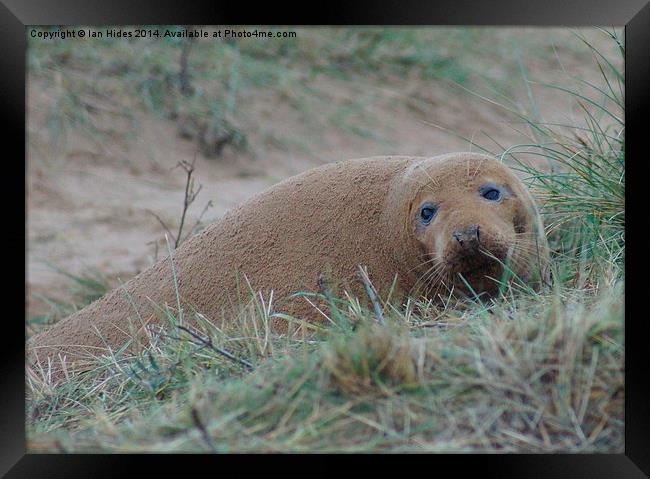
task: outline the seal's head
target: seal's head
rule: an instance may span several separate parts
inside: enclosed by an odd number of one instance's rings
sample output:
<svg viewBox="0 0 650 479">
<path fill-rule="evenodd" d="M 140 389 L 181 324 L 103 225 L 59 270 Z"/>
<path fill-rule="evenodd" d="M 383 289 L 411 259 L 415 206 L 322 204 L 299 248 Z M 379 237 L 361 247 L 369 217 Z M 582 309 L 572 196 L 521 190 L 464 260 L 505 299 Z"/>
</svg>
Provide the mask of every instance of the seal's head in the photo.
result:
<svg viewBox="0 0 650 479">
<path fill-rule="evenodd" d="M 428 292 L 439 291 L 441 287 L 467 294 L 495 294 L 506 277 L 517 277 L 527 282 L 544 278 L 547 267 L 548 250 L 542 224 L 532 196 L 513 172 L 499 161 L 480 154 L 462 153 L 428 159 L 412 164 L 404 178 L 409 185 L 410 198 L 405 228 L 410 242 L 420 255 L 414 269 L 417 273 L 416 287 Z"/>
</svg>

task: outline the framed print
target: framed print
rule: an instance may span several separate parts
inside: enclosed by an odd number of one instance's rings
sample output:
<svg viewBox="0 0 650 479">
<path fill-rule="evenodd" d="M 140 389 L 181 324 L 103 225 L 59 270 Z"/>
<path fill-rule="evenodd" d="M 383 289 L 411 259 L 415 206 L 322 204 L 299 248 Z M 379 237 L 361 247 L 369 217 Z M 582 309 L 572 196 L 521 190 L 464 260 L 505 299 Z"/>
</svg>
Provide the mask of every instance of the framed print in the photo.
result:
<svg viewBox="0 0 650 479">
<path fill-rule="evenodd" d="M 639 1 L 618 5 L 595 2 L 481 5 L 470 2 L 332 7 L 321 12 L 260 10 L 224 4 L 41 3 L 8 1 L 0 5 L 6 164 L 5 203 L 11 204 L 24 193 L 24 208 L 7 207 L 6 258 L 25 274 L 23 323 L 7 314 L 3 367 L 1 471 L 9 477 L 113 476 L 140 461 L 165 466 L 171 455 L 212 464 L 214 454 L 245 468 L 248 454 L 261 461 L 349 461 L 381 466 L 386 462 L 444 460 L 457 470 L 475 463 L 494 476 L 645 477 L 648 473 L 648 387 L 641 308 L 626 307 L 641 296 L 638 205 L 642 174 L 641 120 L 646 112 L 648 6 Z M 8 278 L 10 304 L 18 303 L 17 281 Z M 632 154 L 632 175 L 626 174 L 626 156 Z M 625 223 L 626 205 L 632 205 L 632 222 Z M 13 251 L 25 247 L 22 266 Z"/>
</svg>

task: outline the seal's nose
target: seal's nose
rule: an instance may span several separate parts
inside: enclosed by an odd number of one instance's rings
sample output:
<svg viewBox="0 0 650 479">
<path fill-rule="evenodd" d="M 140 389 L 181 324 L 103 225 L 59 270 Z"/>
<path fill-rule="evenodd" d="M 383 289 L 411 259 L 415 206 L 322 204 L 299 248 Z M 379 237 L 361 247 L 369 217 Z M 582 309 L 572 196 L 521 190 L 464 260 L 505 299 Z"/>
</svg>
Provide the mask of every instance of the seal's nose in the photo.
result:
<svg viewBox="0 0 650 479">
<path fill-rule="evenodd" d="M 480 227 L 477 225 L 472 225 L 463 230 L 459 230 L 455 231 L 452 235 L 460 245 L 464 249 L 477 249 L 480 243 Z"/>
</svg>

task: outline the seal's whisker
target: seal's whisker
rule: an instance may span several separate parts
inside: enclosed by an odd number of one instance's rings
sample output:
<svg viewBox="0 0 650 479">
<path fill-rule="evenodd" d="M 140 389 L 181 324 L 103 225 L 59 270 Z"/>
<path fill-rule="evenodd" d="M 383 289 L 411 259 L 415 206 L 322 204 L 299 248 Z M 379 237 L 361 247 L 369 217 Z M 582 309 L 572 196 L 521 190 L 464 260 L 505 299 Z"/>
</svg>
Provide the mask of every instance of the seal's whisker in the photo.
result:
<svg viewBox="0 0 650 479">
<path fill-rule="evenodd" d="M 531 253 L 525 253 L 519 250 L 515 249 L 510 259 L 511 264 L 511 268 L 518 276 L 520 271 L 524 271 L 528 269 L 531 261 Z"/>
<path fill-rule="evenodd" d="M 450 292 L 453 290 L 453 285 L 451 289 L 447 284 L 450 278 L 448 273 L 444 267 L 444 264 L 440 264 L 441 267 L 431 272 L 429 276 L 422 284 L 424 290 L 424 294 L 430 297 L 436 297 L 441 289 L 443 288 Z"/>
<path fill-rule="evenodd" d="M 518 242 L 514 247 L 515 252 L 518 253 L 534 255 L 541 253 L 541 251 L 537 244 L 524 242 Z"/>
<path fill-rule="evenodd" d="M 429 264 L 437 261 L 438 259 L 437 257 L 433 257 L 427 260 L 408 270 L 407 273 L 409 273 L 416 269 L 420 268 Z"/>
<path fill-rule="evenodd" d="M 432 280 L 436 280 L 434 279 L 442 277 L 442 272 L 443 272 L 441 268 L 437 268 L 430 270 L 430 272 L 424 277 L 423 278 L 423 284 L 428 285 L 432 283 Z"/>
<path fill-rule="evenodd" d="M 444 264 L 441 263 L 439 268 L 433 271 L 429 278 L 427 280 L 429 284 L 436 283 L 442 284 L 448 290 L 446 283 L 450 278 L 449 272 L 448 271 Z"/>
<path fill-rule="evenodd" d="M 525 265 L 525 258 L 521 255 L 520 255 L 515 247 L 512 247 L 509 251 L 504 261 L 497 257 L 488 250 L 483 248 L 479 248 L 479 251 L 489 257 L 495 260 L 505 268 L 508 268 L 513 274 L 517 275 L 517 272 L 523 270 Z"/>
<path fill-rule="evenodd" d="M 445 265 L 440 261 L 435 264 L 431 267 L 426 270 L 417 280 L 412 289 L 412 290 L 416 292 L 420 292 L 422 288 L 426 290 L 430 290 L 430 285 L 437 279 L 435 278 L 442 279 L 442 275 L 445 271 Z M 439 258 L 435 258 L 436 260 Z"/>
<path fill-rule="evenodd" d="M 513 234 L 515 235 L 515 239 L 520 240 L 518 239 L 526 240 L 537 243 L 540 243 L 540 235 L 534 232 L 521 232 Z"/>
<path fill-rule="evenodd" d="M 419 276 L 414 284 L 412 289 L 417 289 L 418 286 L 425 281 L 426 276 L 433 270 L 438 266 L 434 264 L 426 270 L 423 274 Z"/>
<path fill-rule="evenodd" d="M 439 266 L 438 264 L 434 264 L 433 266 L 428 269 L 419 277 L 414 286 L 414 288 L 415 288 L 421 284 L 426 284 L 426 281 L 429 274 L 433 271 Z"/>
</svg>

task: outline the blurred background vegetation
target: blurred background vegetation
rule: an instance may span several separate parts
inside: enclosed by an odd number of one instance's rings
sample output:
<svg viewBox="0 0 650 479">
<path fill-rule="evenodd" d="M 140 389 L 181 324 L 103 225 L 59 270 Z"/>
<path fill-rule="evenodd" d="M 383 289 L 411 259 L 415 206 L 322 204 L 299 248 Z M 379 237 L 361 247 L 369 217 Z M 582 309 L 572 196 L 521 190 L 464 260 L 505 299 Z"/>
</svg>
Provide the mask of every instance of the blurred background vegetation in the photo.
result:
<svg viewBox="0 0 650 479">
<path fill-rule="evenodd" d="M 530 86 L 525 83 L 529 69 L 541 73 L 545 79 L 578 76 L 590 55 L 570 31 L 554 29 L 452 28 L 287 28 L 270 30 L 297 32 L 296 38 L 193 39 L 181 38 L 79 39 L 30 39 L 29 75 L 39 88 L 56 87 L 44 119 L 50 145 L 63 144 L 71 128 L 84 131 L 99 142 L 118 137 L 124 142 L 138 133 L 137 111 L 174 122 L 180 137 L 195 140 L 201 154 L 209 158 L 221 157 L 226 146 L 242 154 L 250 146 L 257 154 L 262 147 L 309 152 L 324 144 L 318 133 L 325 129 L 343 135 L 357 135 L 375 142 L 388 153 L 396 153 L 389 132 L 395 128 L 390 118 L 381 115 L 404 108 L 414 117 L 435 123 L 439 116 L 445 115 L 444 95 L 463 96 L 463 88 L 531 107 Z M 283 131 L 269 123 L 301 123 L 300 131 Z M 115 125 L 116 117 L 107 125 L 106 116 L 120 117 L 122 129 Z M 259 108 L 265 103 L 270 103 L 262 116 Z M 594 30 L 583 32 L 589 37 L 598 36 Z"/>
</svg>

